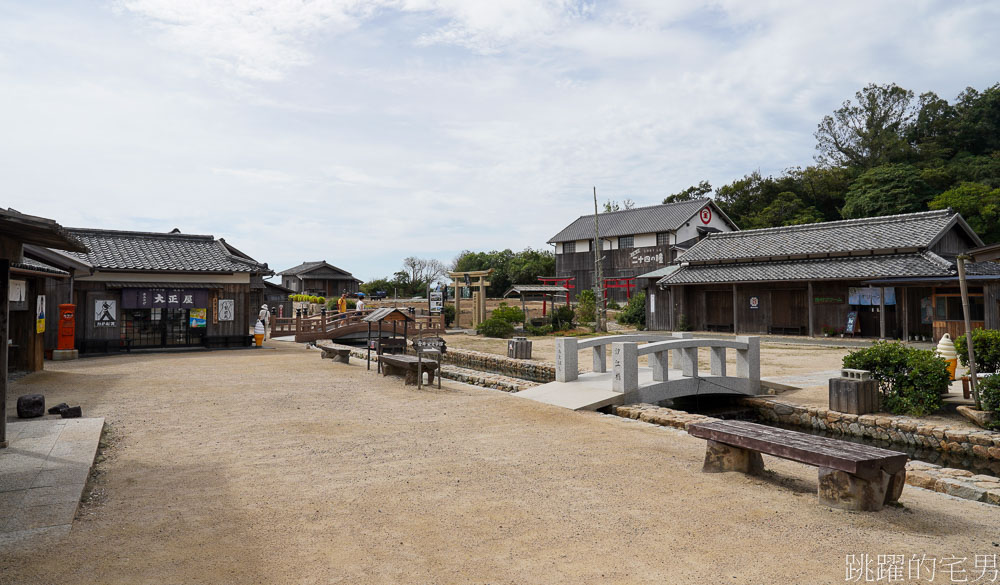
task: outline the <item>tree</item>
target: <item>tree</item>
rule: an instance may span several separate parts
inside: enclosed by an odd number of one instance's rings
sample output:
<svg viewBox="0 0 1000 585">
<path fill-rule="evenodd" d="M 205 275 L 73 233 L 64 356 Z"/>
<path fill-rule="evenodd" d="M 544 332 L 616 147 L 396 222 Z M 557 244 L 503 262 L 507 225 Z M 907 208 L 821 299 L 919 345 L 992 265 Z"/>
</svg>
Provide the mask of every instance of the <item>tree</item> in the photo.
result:
<svg viewBox="0 0 1000 585">
<path fill-rule="evenodd" d="M 824 220 L 822 216 L 813 206 L 807 206 L 798 195 L 792 192 L 786 191 L 777 195 L 768 206 L 761 210 L 755 217 L 755 224 L 747 228 L 759 228 L 816 223 Z"/>
<path fill-rule="evenodd" d="M 620 204 L 615 200 L 609 200 L 604 203 L 603 207 L 604 207 L 603 211 L 607 213 L 624 210 L 629 210 L 635 208 L 635 203 L 633 200 L 626 198 Z"/>
<path fill-rule="evenodd" d="M 923 211 L 934 193 L 931 188 L 921 177 L 917 168 L 906 164 L 886 164 L 866 171 L 853 183 L 847 194 L 842 214 L 844 218 L 862 218 Z"/>
<path fill-rule="evenodd" d="M 446 272 L 445 266 L 439 261 L 435 259 L 423 259 L 410 256 L 403 260 L 403 265 L 408 274 L 408 280 L 415 285 L 421 285 L 425 286 L 433 283 L 439 280 Z"/>
<path fill-rule="evenodd" d="M 959 185 L 938 195 L 928 203 L 928 208 L 933 209 L 941 209 L 950 208 L 960 213 L 978 235 L 987 243 L 994 243 L 1000 241 L 1000 188 L 993 189 L 989 186 L 980 183 L 964 182 Z"/>
<path fill-rule="evenodd" d="M 672 194 L 663 199 L 663 204 L 694 200 L 708 196 L 712 191 L 712 186 L 707 180 L 703 180 L 697 185 L 691 186 L 677 193 Z"/>
<path fill-rule="evenodd" d="M 911 150 L 906 138 L 916 113 L 913 103 L 913 92 L 892 84 L 882 85 L 870 84 L 855 94 L 857 105 L 848 100 L 830 116 L 825 116 L 816 131 L 818 162 L 827 166 L 852 166 L 867 170 L 882 164 L 905 160 Z"/>
<path fill-rule="evenodd" d="M 480 252 L 464 251 L 455 259 L 453 271 L 459 272 L 486 270 L 491 268 L 495 271 L 489 278 L 491 284 L 486 294 L 497 297 L 505 293 L 512 284 L 538 284 L 537 277 L 552 275 L 555 271 L 555 259 L 552 252 L 527 248 L 514 254 L 509 248 L 501 251 Z"/>
</svg>

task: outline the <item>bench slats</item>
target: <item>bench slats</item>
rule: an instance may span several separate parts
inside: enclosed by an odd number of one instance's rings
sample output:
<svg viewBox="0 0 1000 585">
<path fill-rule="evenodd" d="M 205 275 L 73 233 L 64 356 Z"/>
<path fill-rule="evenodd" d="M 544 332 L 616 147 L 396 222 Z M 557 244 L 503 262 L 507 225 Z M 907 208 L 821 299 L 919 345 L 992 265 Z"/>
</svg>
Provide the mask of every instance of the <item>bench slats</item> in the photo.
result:
<svg viewBox="0 0 1000 585">
<path fill-rule="evenodd" d="M 745 421 L 715 421 L 689 425 L 688 432 L 693 436 L 718 442 L 816 466 L 839 470 L 870 480 L 878 479 L 880 471 L 893 474 L 903 469 L 907 460 L 906 454 L 861 444 L 772 427 Z"/>
</svg>

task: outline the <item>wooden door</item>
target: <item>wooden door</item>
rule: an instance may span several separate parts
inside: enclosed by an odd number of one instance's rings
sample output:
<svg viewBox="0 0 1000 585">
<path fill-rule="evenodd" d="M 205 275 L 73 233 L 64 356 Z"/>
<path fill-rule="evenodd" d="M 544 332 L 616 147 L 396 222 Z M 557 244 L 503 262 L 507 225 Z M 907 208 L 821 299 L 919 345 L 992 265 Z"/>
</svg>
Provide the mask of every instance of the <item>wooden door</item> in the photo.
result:
<svg viewBox="0 0 1000 585">
<path fill-rule="evenodd" d="M 705 318 L 706 329 L 710 331 L 733 331 L 733 297 L 731 291 L 706 291 L 705 298 Z"/>
<path fill-rule="evenodd" d="M 806 290 L 772 290 L 771 295 L 771 330 L 775 333 L 793 333 L 804 334 L 808 332 L 808 299 Z"/>
</svg>

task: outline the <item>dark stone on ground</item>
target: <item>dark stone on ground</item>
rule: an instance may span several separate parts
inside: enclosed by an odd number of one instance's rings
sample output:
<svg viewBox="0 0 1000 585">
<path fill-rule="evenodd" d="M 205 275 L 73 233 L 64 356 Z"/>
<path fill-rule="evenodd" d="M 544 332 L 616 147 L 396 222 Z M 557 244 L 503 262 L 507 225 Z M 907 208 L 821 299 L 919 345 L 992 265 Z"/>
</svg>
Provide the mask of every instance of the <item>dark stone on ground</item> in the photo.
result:
<svg viewBox="0 0 1000 585">
<path fill-rule="evenodd" d="M 82 409 L 79 405 L 74 407 L 68 407 L 64 409 L 60 412 L 62 418 L 80 418 L 82 415 Z"/>
<path fill-rule="evenodd" d="M 49 408 L 48 411 L 49 414 L 60 414 L 62 410 L 68 408 L 68 403 L 60 403 L 56 405 Z"/>
<path fill-rule="evenodd" d="M 45 413 L 45 400 L 43 395 L 39 394 L 30 394 L 20 396 L 17 401 L 16 411 L 19 418 L 34 418 L 43 416 Z"/>
</svg>

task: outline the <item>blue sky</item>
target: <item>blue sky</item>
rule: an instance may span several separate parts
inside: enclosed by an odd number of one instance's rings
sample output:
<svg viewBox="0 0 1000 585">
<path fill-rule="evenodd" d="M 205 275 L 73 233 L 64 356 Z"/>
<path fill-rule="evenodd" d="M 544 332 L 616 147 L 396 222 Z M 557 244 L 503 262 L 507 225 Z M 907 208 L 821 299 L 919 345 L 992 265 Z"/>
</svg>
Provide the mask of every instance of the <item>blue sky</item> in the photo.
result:
<svg viewBox="0 0 1000 585">
<path fill-rule="evenodd" d="M 931 90 L 951 101 L 965 86 L 983 88 L 998 82 L 1000 3 L 951 1 L 819 2 L 622 0 L 615 2 L 456 0 L 229 0 L 125 0 L 113 2 L 0 2 L 0 174 L 4 182 L 0 204 L 74 226 L 215 234 L 278 270 L 309 260 L 325 259 L 365 279 L 393 273 L 410 254 L 450 262 L 462 249 L 548 248 L 544 241 L 591 207 L 592 185 L 601 200 L 631 198 L 642 206 L 705 179 L 717 187 L 756 169 L 766 174 L 813 162 L 815 125 L 867 83 L 897 83 L 918 93 Z"/>
</svg>

